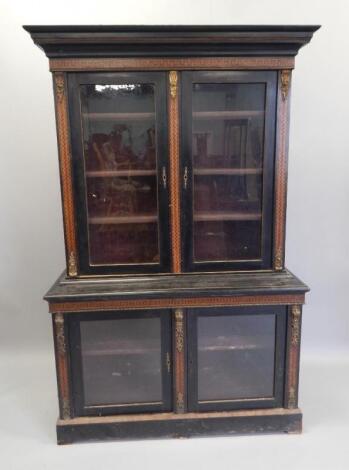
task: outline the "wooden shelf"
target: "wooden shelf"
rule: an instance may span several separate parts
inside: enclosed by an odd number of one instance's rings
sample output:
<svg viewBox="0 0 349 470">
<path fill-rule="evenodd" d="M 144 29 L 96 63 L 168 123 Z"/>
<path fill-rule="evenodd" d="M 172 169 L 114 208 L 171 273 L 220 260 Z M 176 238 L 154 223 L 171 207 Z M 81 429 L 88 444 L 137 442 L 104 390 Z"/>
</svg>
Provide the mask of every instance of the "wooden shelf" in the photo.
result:
<svg viewBox="0 0 349 470">
<path fill-rule="evenodd" d="M 194 168 L 194 175 L 204 176 L 217 175 L 225 175 L 229 176 L 240 175 L 255 175 L 263 173 L 261 168 L 241 168 L 243 169 L 235 168 Z"/>
<path fill-rule="evenodd" d="M 128 113 L 107 113 L 102 112 L 98 113 L 83 113 L 82 115 L 84 119 L 97 120 L 111 120 L 115 121 L 136 120 L 149 120 L 155 118 L 155 113 L 150 112 Z"/>
<path fill-rule="evenodd" d="M 198 348 L 200 352 L 221 352 L 236 351 L 253 350 L 257 350 L 268 349 L 274 346 L 272 342 L 268 341 L 268 338 L 261 338 L 242 336 L 237 337 L 221 337 L 206 339 L 202 341 Z"/>
<path fill-rule="evenodd" d="M 86 177 L 91 178 L 117 177 L 140 176 L 152 176 L 156 175 L 156 170 L 149 170 L 143 169 L 139 170 L 135 169 L 126 169 L 124 170 L 105 170 L 87 171 L 86 173 Z"/>
<path fill-rule="evenodd" d="M 82 350 L 83 356 L 99 356 L 122 355 L 135 355 L 152 354 L 157 353 L 160 357 L 161 353 L 161 349 L 159 345 L 159 341 L 155 341 L 142 339 L 142 342 L 128 339 L 118 339 L 120 340 L 103 341 L 93 345 L 91 344 L 86 348 Z"/>
<path fill-rule="evenodd" d="M 238 212 L 195 212 L 194 215 L 194 222 L 209 221 L 246 221 L 261 220 L 261 212 L 256 213 Z"/>
<path fill-rule="evenodd" d="M 116 224 L 140 224 L 155 223 L 158 219 L 157 215 L 149 215 L 139 214 L 141 215 L 123 216 L 107 216 L 89 217 L 88 222 L 93 225 Z"/>
<path fill-rule="evenodd" d="M 123 356 L 137 355 L 154 354 L 158 354 L 160 357 L 161 351 L 159 348 L 146 349 L 137 347 L 133 348 L 123 348 L 119 348 L 109 349 L 103 349 L 89 350 L 83 351 L 82 355 L 84 356 L 114 356 L 114 355 L 118 356 L 122 355 Z"/>
<path fill-rule="evenodd" d="M 259 117 L 264 115 L 264 111 L 247 110 L 245 111 L 200 111 L 191 113 L 194 119 L 239 119 L 255 117 Z"/>
</svg>

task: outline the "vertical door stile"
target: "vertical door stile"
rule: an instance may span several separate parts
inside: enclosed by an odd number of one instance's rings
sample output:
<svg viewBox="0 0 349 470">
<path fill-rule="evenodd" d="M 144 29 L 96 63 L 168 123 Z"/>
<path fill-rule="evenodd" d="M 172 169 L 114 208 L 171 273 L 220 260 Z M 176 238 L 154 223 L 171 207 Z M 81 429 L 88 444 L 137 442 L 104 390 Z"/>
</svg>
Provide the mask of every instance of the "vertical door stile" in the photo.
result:
<svg viewBox="0 0 349 470">
<path fill-rule="evenodd" d="M 186 347 L 185 322 L 184 309 L 176 309 L 174 312 L 174 356 L 175 360 L 174 375 L 174 387 L 175 391 L 174 398 L 174 411 L 177 413 L 184 413 L 187 408 L 186 404 L 187 400 L 186 393 L 186 378 L 185 355 Z"/>
<path fill-rule="evenodd" d="M 180 199 L 179 176 L 179 83 L 178 71 L 170 71 L 169 74 L 168 100 L 169 104 L 168 108 L 169 132 L 169 148 L 170 170 L 170 209 L 171 231 L 172 265 L 172 273 L 181 273 L 181 256 L 180 217 Z"/>
</svg>

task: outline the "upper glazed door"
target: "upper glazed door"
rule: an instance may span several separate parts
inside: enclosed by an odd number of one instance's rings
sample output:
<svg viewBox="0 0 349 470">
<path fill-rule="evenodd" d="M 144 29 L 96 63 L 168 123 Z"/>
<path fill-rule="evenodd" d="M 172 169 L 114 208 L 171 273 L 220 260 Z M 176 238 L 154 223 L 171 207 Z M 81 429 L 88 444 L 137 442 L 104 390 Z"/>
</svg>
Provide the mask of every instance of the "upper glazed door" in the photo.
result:
<svg viewBox="0 0 349 470">
<path fill-rule="evenodd" d="M 272 239 L 272 223 L 275 129 L 277 72 L 199 71 L 182 73 L 182 146 L 181 150 L 182 200 L 182 263 L 184 271 L 204 271 L 246 269 L 271 269 Z"/>
<path fill-rule="evenodd" d="M 102 274 L 142 272 L 167 272 L 170 268 L 170 252 L 168 230 L 168 206 L 167 175 L 168 171 L 166 109 L 166 74 L 159 72 L 142 73 L 93 73 L 68 74 L 69 108 L 72 131 L 73 172 L 77 219 L 78 257 L 80 274 Z"/>
</svg>

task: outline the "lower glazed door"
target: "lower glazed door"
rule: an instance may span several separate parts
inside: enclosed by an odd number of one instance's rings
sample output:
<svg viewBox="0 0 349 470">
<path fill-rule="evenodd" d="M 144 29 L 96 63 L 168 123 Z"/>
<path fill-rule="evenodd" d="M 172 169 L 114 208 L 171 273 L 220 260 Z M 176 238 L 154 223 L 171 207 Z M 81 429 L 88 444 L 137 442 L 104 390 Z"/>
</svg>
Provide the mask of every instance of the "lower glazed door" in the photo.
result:
<svg viewBox="0 0 349 470">
<path fill-rule="evenodd" d="M 284 363 L 286 326 L 286 307 L 262 307 L 195 308 L 187 311 L 188 327 L 188 407 L 189 411 L 214 411 L 249 408 L 281 407 L 283 402 Z"/>
<path fill-rule="evenodd" d="M 170 411 L 172 406 L 171 387 L 171 320 L 170 311 L 164 310 L 146 311 L 142 310 L 104 313 L 72 314 L 69 318 L 69 330 L 71 349 L 71 358 L 74 411 L 76 416 L 143 412 Z"/>
</svg>

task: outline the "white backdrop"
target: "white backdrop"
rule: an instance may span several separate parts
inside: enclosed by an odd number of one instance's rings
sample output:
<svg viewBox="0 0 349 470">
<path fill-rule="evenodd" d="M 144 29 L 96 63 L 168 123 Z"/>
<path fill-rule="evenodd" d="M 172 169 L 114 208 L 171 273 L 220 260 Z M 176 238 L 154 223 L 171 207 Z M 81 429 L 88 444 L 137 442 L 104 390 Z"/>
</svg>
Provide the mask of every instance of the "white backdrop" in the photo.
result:
<svg viewBox="0 0 349 470">
<path fill-rule="evenodd" d="M 331 351 L 349 347 L 349 320 L 346 293 L 348 283 L 349 185 L 349 141 L 348 118 L 349 86 L 348 35 L 349 5 L 346 0 L 293 0 L 287 3 L 276 0 L 178 0 L 78 1 L 0 0 L 0 144 L 1 148 L 0 189 L 1 230 L 0 235 L 0 345 L 17 348 L 51 348 L 50 319 L 42 296 L 64 268 L 63 235 L 51 76 L 48 70 L 48 60 L 20 27 L 24 24 L 323 24 L 311 43 L 299 52 L 293 77 L 287 232 L 287 266 L 312 288 L 304 311 L 303 352 L 314 353 L 321 347 Z"/>
</svg>

